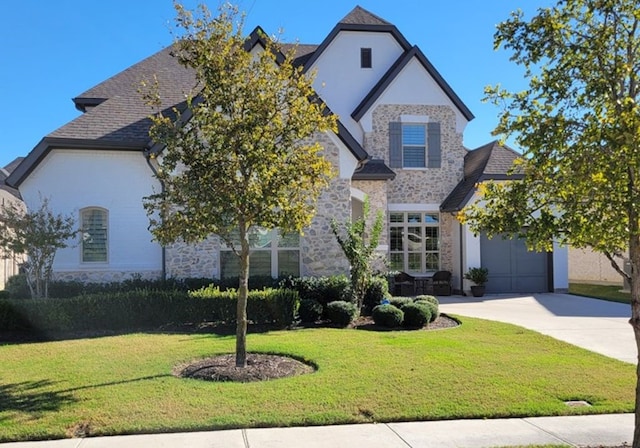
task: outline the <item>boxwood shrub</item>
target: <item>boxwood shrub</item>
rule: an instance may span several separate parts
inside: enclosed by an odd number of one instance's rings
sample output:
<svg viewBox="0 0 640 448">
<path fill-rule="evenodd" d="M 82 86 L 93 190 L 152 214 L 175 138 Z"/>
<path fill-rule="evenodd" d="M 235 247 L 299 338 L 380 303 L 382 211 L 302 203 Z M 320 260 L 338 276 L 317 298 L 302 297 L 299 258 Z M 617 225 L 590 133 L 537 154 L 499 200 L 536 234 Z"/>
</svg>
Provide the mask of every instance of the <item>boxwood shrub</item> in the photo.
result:
<svg viewBox="0 0 640 448">
<path fill-rule="evenodd" d="M 429 302 L 414 302 L 405 304 L 402 308 L 402 312 L 404 313 L 404 317 L 403 326 L 409 328 L 422 328 L 430 322 L 431 318 L 431 308 L 426 304 Z"/>
<path fill-rule="evenodd" d="M 402 310 L 395 306 L 390 304 L 383 304 L 375 307 L 372 312 L 372 316 L 375 324 L 386 327 L 390 328 L 394 328 L 400 326 L 404 319 L 404 314 Z"/>
<path fill-rule="evenodd" d="M 356 306 L 354 303 L 343 301 L 334 301 L 327 304 L 325 311 L 325 314 L 332 323 L 343 326 L 347 326 L 357 317 L 358 311 Z"/>
<path fill-rule="evenodd" d="M 421 295 L 416 297 L 415 302 L 417 303 L 421 303 L 426 305 L 430 308 L 431 312 L 431 316 L 430 321 L 431 322 L 435 321 L 440 315 L 439 310 L 439 303 L 438 299 L 434 296 L 428 295 Z"/>
<path fill-rule="evenodd" d="M 327 304 L 334 301 L 351 301 L 350 284 L 349 278 L 341 274 L 337 276 L 321 277 L 292 277 L 285 279 L 280 282 L 281 287 L 297 291 L 301 300 L 308 299 L 315 300 L 321 304 L 326 309 Z"/>
<path fill-rule="evenodd" d="M 402 308 L 405 304 L 413 302 L 414 299 L 410 297 L 403 297 L 397 296 L 399 297 L 392 297 L 389 299 L 389 303 L 397 308 Z"/>
<path fill-rule="evenodd" d="M 372 277 L 368 283 L 363 303 L 364 307 L 371 311 L 375 306 L 380 305 L 383 300 L 389 296 L 389 288 L 387 280 L 385 277 Z"/>
<path fill-rule="evenodd" d="M 306 323 L 313 323 L 317 321 L 322 317 L 323 313 L 323 307 L 318 301 L 311 299 L 301 299 L 300 304 L 298 312 L 301 322 Z"/>
</svg>

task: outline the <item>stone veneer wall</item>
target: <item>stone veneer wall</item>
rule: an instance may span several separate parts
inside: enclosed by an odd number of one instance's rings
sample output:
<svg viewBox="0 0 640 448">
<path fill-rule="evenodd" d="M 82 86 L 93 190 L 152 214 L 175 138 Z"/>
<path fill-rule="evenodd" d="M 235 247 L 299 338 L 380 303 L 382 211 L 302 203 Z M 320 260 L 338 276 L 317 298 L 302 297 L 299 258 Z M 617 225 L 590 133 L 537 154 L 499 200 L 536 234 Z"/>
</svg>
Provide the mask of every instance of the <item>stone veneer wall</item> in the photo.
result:
<svg viewBox="0 0 640 448">
<path fill-rule="evenodd" d="M 370 214 L 366 224 L 367 224 L 367 229 L 371 229 L 375 220 L 378 211 L 382 211 L 384 215 L 384 228 L 379 243 L 381 245 L 388 245 L 388 227 L 387 204 L 387 199 L 388 181 L 360 181 L 352 181 L 352 187 L 363 192 L 368 196 L 370 205 Z"/>
<path fill-rule="evenodd" d="M 461 133 L 456 132 L 456 119 L 454 111 L 447 106 L 401 105 L 380 105 L 373 111 L 373 132 L 365 134 L 365 148 L 372 157 L 384 159 L 389 164 L 389 122 L 400 122 L 402 115 L 415 115 L 428 116 L 431 121 L 441 123 L 441 145 L 442 159 L 441 168 L 412 169 L 408 170 L 394 169 L 397 177 L 389 184 L 388 202 L 393 204 L 406 203 L 440 204 L 455 187 L 463 176 L 464 158 L 467 152 L 463 145 L 463 137 Z"/>
<path fill-rule="evenodd" d="M 463 177 L 464 159 L 467 152 L 463 145 L 463 134 L 456 132 L 456 117 L 454 111 L 447 106 L 411 105 L 394 105 L 384 104 L 377 106 L 373 113 L 373 131 L 365 135 L 365 148 L 372 157 L 382 159 L 389 164 L 389 122 L 401 122 L 401 115 L 410 115 L 427 116 L 430 121 L 441 123 L 441 146 L 442 162 L 440 168 L 408 169 L 391 168 L 396 172 L 396 178 L 388 183 L 387 204 L 440 204 L 456 186 Z M 452 214 L 440 214 L 440 266 L 442 270 L 454 271 L 454 264 L 459 254 L 454 254 L 454 238 L 457 221 Z"/>
<path fill-rule="evenodd" d="M 331 230 L 330 224 L 332 219 L 342 223 L 351 218 L 351 179 L 342 179 L 336 176 L 330 183 L 329 187 L 318 200 L 316 214 L 310 226 L 304 230 L 304 234 L 301 240 L 301 249 L 302 255 L 301 276 L 319 276 L 343 274 L 349 274 L 349 265 Z M 339 149 L 326 134 L 319 134 L 316 139 L 324 148 L 323 154 L 332 164 L 335 168 L 337 174 L 339 163 Z"/>
<path fill-rule="evenodd" d="M 128 271 L 109 271 L 94 270 L 90 271 L 58 271 L 54 273 L 53 279 L 57 281 L 76 281 L 86 283 L 107 283 L 114 282 L 118 283 L 126 280 L 137 279 L 153 280 L 160 279 L 162 275 L 162 271 L 158 270 L 134 272 Z"/>
<path fill-rule="evenodd" d="M 211 236 L 204 241 L 196 244 L 189 244 L 182 242 L 172 244 L 166 248 L 166 269 L 168 278 L 210 278 L 219 277 L 219 261 L 220 241 L 218 236 Z"/>
</svg>

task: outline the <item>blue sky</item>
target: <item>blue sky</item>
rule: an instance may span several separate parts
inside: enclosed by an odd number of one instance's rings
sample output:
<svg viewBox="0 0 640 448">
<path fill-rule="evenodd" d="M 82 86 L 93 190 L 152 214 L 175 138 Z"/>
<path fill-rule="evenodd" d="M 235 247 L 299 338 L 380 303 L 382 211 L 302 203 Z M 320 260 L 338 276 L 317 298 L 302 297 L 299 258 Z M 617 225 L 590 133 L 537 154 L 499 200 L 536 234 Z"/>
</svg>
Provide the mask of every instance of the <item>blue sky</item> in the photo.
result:
<svg viewBox="0 0 640 448">
<path fill-rule="evenodd" d="M 9 0 L 0 2 L 0 45 L 2 49 L 0 68 L 0 168 L 17 157 L 27 155 L 44 136 L 79 115 L 70 99 L 91 87 L 170 44 L 175 13 L 171 0 L 115 0 L 103 1 L 81 0 Z M 524 88 L 521 69 L 508 61 L 509 52 L 493 50 L 493 36 L 496 24 L 506 19 L 514 8 L 520 7 L 530 16 L 539 7 L 549 5 L 551 0 L 520 0 L 517 5 L 507 0 L 480 1 L 476 0 L 352 0 L 239 0 L 235 3 L 247 14 L 246 33 L 259 24 L 268 34 L 277 34 L 281 29 L 283 41 L 319 44 L 337 22 L 357 4 L 396 25 L 410 43 L 418 45 L 477 118 L 467 126 L 463 143 L 471 150 L 494 139 L 490 134 L 497 122 L 499 108 L 481 102 L 485 85 L 499 83 L 511 89 Z M 203 1 L 183 0 L 184 5 L 191 9 Z M 218 0 L 205 2 L 213 10 L 217 8 Z"/>
</svg>

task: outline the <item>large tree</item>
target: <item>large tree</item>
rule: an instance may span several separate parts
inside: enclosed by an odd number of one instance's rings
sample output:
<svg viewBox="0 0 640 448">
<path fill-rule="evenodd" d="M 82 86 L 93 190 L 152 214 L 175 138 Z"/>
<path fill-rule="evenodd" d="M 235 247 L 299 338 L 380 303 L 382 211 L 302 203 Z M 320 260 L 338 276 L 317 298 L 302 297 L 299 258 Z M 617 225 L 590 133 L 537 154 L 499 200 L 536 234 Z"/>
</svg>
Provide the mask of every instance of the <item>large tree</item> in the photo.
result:
<svg viewBox="0 0 640 448">
<path fill-rule="evenodd" d="M 223 6 L 214 18 L 204 5 L 193 13 L 176 4 L 178 28 L 182 31 L 174 43 L 176 56 L 181 64 L 194 71 L 199 88 L 187 101 L 187 111 L 174 110 L 168 114 L 158 113 L 152 117 L 151 138 L 165 146 L 157 176 L 164 186 L 162 191 L 147 198 L 145 205 L 151 220 L 151 229 L 156 239 L 165 245 L 179 240 L 194 244 L 216 233 L 240 258 L 240 274 L 237 309 L 236 366 L 246 367 L 247 303 L 251 231 L 256 228 L 279 229 L 282 233 L 299 232 L 311 222 L 319 196 L 333 174 L 332 165 L 322 155 L 323 147 L 313 138 L 317 133 L 336 130 L 336 120 L 313 95 L 312 79 L 292 63 L 295 49 L 283 54 L 267 36 L 260 36 L 265 50 L 248 52 L 241 19 L 234 7 Z"/>
<path fill-rule="evenodd" d="M 22 264 L 30 291 L 33 299 L 48 298 L 48 286 L 51 279 L 53 262 L 58 249 L 67 247 L 69 240 L 77 234 L 73 217 L 54 213 L 50 208 L 48 198 L 42 198 L 39 209 L 27 210 L 17 201 L 6 202 L 0 206 L 0 245 L 4 250 L 6 254 L 22 254 L 26 255 L 26 261 Z"/>
<path fill-rule="evenodd" d="M 631 324 L 640 350 L 640 11 L 637 0 L 559 0 L 555 6 L 538 10 L 535 16 L 527 21 L 519 11 L 499 25 L 495 37 L 496 48 L 503 47 L 512 52 L 511 60 L 523 67 L 528 87 L 522 92 L 507 92 L 498 87 L 488 88 L 488 96 L 504 107 L 496 133 L 512 137 L 523 150 L 523 158 L 518 167 L 524 174 L 523 181 L 489 184 L 482 188 L 484 202 L 466 210 L 460 215 L 476 232 L 483 230 L 494 236 L 504 232 L 514 235 L 525 235 L 531 249 L 550 250 L 553 239 L 579 248 L 590 247 L 608 257 L 614 268 L 631 283 Z M 636 387 L 636 419 L 633 447 L 640 448 L 640 388 Z M 616 261 L 615 255 L 628 251 L 631 269 L 627 274 Z"/>
</svg>

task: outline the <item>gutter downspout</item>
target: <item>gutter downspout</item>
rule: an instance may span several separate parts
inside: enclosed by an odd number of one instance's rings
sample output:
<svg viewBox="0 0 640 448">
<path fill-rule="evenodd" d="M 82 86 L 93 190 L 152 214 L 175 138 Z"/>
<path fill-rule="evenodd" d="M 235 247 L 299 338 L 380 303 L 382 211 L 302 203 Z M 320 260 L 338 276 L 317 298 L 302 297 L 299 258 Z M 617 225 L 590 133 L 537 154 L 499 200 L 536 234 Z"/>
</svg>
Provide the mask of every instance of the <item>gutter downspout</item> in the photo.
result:
<svg viewBox="0 0 640 448">
<path fill-rule="evenodd" d="M 156 168 L 150 160 L 155 159 L 155 155 L 149 147 L 148 149 L 145 149 L 144 154 L 147 164 L 150 168 L 155 177 L 158 178 L 158 172 Z M 161 245 L 161 279 L 165 282 L 167 278 L 166 263 L 166 249 L 164 245 Z M 162 180 L 158 179 L 161 185 L 161 192 L 165 192 L 165 185 Z"/>
<path fill-rule="evenodd" d="M 463 237 L 464 225 L 459 221 L 459 234 L 460 256 L 460 291 L 462 296 L 466 295 L 464 291 L 464 264 L 463 255 L 464 257 Z"/>
</svg>

